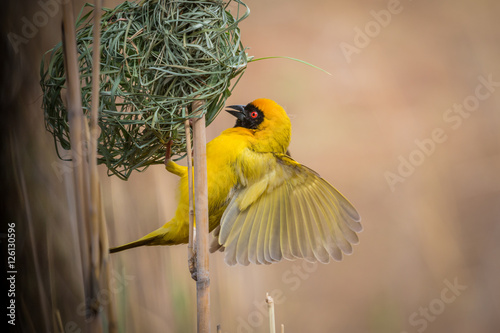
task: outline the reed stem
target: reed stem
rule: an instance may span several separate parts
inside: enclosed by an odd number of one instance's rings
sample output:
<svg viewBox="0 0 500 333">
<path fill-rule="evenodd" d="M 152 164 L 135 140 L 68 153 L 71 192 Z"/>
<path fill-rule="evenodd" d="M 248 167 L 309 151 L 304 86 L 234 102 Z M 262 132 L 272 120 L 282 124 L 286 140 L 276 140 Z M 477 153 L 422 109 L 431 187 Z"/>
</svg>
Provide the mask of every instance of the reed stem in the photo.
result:
<svg viewBox="0 0 500 333">
<path fill-rule="evenodd" d="M 185 126 L 186 143 L 187 157 L 188 179 L 189 195 L 189 229 L 188 252 L 188 262 L 189 270 L 191 274 L 192 278 L 196 280 L 195 271 L 196 273 L 195 264 L 196 266 L 195 260 L 194 241 L 195 237 L 194 220 L 195 213 L 194 210 L 194 199 L 193 176 L 192 151 L 191 138 L 190 121 L 186 120 L 184 124 Z"/>
<path fill-rule="evenodd" d="M 274 301 L 272 297 L 267 293 L 266 294 L 266 302 L 268 305 L 269 317 L 270 333 L 276 333 L 275 324 L 275 318 L 274 305 Z"/>
<path fill-rule="evenodd" d="M 206 143 L 205 116 L 203 115 L 199 118 L 194 120 L 193 130 L 194 138 L 194 172 L 195 194 L 196 238 L 196 271 L 197 277 L 196 281 L 197 289 L 197 333 L 206 333 L 210 332 L 210 288 L 209 269 L 208 246 L 209 239 L 208 200 L 207 166 L 206 161 Z M 204 102 L 200 101 L 196 101 L 191 104 L 193 112 L 200 110 Z"/>
<path fill-rule="evenodd" d="M 91 300 L 90 272 L 89 267 L 88 230 L 86 205 L 88 196 L 87 189 L 84 183 L 84 166 L 83 161 L 84 157 L 83 148 L 83 113 L 80 86 L 80 81 L 76 43 L 75 25 L 73 13 L 73 2 L 67 2 L 63 4 L 63 14 L 62 27 L 64 59 L 67 81 L 67 98 L 68 120 L 70 128 L 70 138 L 72 145 L 71 153 L 72 157 L 72 165 L 74 188 L 74 198 L 76 206 L 76 217 L 78 232 L 83 279 L 85 300 Z M 87 304 L 87 312 L 89 309 L 89 304 Z"/>
</svg>

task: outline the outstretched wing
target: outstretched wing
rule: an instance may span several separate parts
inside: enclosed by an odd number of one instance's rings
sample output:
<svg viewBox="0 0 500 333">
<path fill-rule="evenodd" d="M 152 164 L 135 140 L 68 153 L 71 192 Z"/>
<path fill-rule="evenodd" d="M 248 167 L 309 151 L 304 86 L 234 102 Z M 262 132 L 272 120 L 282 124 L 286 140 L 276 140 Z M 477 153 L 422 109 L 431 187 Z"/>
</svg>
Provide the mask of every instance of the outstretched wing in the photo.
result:
<svg viewBox="0 0 500 333">
<path fill-rule="evenodd" d="M 284 154 L 269 154 L 265 164 L 267 170 L 252 179 L 242 179 L 242 186 L 236 189 L 229 204 L 222 217 L 218 238 L 219 244 L 225 247 L 225 260 L 228 265 L 256 263 L 261 264 L 268 264 L 279 261 L 284 258 L 290 260 L 297 258 L 303 258 L 309 261 L 329 262 L 330 257 L 336 260 L 342 260 L 342 253 L 351 254 L 353 245 L 359 241 L 356 232 L 361 231 L 360 216 L 352 205 L 343 195 L 311 169 L 301 165 Z"/>
</svg>

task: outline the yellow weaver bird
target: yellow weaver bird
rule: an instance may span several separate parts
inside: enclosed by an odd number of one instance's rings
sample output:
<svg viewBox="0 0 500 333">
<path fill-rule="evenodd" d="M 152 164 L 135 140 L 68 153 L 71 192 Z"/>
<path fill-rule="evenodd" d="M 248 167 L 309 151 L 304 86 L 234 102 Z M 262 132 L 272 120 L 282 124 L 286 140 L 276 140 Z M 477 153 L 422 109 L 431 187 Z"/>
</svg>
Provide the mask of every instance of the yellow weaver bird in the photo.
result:
<svg viewBox="0 0 500 333">
<path fill-rule="evenodd" d="M 215 237 L 209 251 L 224 250 L 225 262 L 230 265 L 241 264 L 270 264 L 284 259 L 291 260 L 298 258 L 326 263 L 331 259 L 342 260 L 342 253 L 348 254 L 352 253 L 352 245 L 358 242 L 357 232 L 361 231 L 360 217 L 353 205 L 338 191 L 315 172 L 292 159 L 287 153 L 291 137 L 291 122 L 284 109 L 274 101 L 267 99 L 258 99 L 245 106 L 241 105 L 229 106 L 229 113 L 237 118 L 235 126 L 224 131 L 206 145 L 208 187 L 209 229 Z M 178 206 L 174 217 L 160 228 L 134 242 L 110 249 L 111 253 L 143 245 L 174 245 L 188 242 L 189 224 L 188 173 L 186 168 L 168 160 L 165 168 L 180 177 Z"/>
</svg>

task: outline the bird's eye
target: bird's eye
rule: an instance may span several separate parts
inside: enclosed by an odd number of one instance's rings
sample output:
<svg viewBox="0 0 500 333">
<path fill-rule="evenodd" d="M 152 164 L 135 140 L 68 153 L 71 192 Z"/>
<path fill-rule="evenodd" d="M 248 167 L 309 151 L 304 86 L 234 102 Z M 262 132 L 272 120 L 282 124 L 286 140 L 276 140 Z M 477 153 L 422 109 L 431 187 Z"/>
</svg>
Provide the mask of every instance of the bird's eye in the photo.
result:
<svg viewBox="0 0 500 333">
<path fill-rule="evenodd" d="M 254 119 L 258 117 L 258 112 L 254 111 L 250 113 L 250 117 Z"/>
</svg>

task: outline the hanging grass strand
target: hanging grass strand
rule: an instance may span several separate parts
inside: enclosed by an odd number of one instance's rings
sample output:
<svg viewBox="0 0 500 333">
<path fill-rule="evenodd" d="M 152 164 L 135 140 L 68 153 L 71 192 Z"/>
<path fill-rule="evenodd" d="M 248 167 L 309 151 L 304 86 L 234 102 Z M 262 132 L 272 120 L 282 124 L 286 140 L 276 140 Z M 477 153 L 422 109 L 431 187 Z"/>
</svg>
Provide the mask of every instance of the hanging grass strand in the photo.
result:
<svg viewBox="0 0 500 333">
<path fill-rule="evenodd" d="M 232 92 L 231 80 L 242 75 L 250 59 L 241 43 L 238 25 L 249 13 L 248 7 L 240 0 L 235 1 L 237 15 L 233 16 L 228 9 L 229 3 L 218 1 L 176 0 L 147 0 L 140 3 L 125 2 L 112 9 L 103 9 L 102 15 L 100 92 L 99 97 L 99 126 L 101 131 L 98 142 L 98 163 L 107 165 L 110 173 L 127 180 L 133 170 L 142 171 L 150 165 L 163 163 L 166 143 L 172 141 L 172 154 L 175 160 L 184 157 L 186 149 L 184 122 L 192 116 L 182 112 L 195 100 L 206 101 L 198 117 L 205 114 L 207 125 L 215 118 Z M 66 90 L 62 49 L 60 43 L 47 53 L 41 67 L 41 84 L 43 92 L 43 107 L 45 111 L 46 127 L 54 136 L 59 157 L 65 155 L 61 150 L 71 149 L 67 111 L 63 96 Z M 87 4 L 76 23 L 83 110 L 89 120 L 91 104 L 92 76 L 93 6 Z"/>
</svg>

